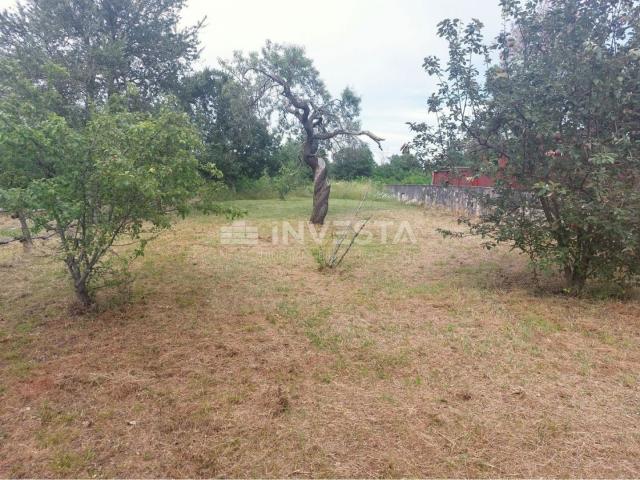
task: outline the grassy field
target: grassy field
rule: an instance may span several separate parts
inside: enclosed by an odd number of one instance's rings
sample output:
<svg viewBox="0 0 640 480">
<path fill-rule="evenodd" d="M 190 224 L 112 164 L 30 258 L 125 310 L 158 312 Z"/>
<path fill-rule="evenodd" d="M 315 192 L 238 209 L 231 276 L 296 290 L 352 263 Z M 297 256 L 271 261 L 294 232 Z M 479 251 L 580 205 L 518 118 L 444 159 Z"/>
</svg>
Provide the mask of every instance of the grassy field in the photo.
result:
<svg viewBox="0 0 640 480">
<path fill-rule="evenodd" d="M 259 242 L 252 246 L 222 245 L 218 231 L 229 221 L 221 217 L 191 216 L 156 241 L 135 265 L 136 284 L 129 300 L 115 292 L 104 292 L 97 312 L 79 316 L 68 307 L 74 300 L 62 265 L 47 258 L 51 240 L 26 257 L 18 244 L 0 250 L 0 477 L 195 477 L 199 476 L 250 477 L 461 477 L 550 476 L 573 477 L 640 477 L 640 300 L 580 300 L 553 293 L 555 281 L 546 279 L 547 291 L 536 290 L 522 257 L 506 250 L 484 251 L 477 239 L 447 240 L 437 234 L 436 227 L 455 227 L 454 216 L 386 202 L 370 202 L 364 212 L 377 222 L 390 221 L 389 237 L 400 221 L 410 222 L 417 243 L 384 244 L 376 233 L 369 244 L 357 245 L 337 272 L 318 272 L 308 235 L 305 244 L 274 242 L 272 229 L 282 220 L 305 221 L 310 207 L 310 199 L 234 201 L 250 213 L 243 220 L 259 229 Z M 358 201 L 333 200 L 329 219 L 348 219 Z"/>
</svg>

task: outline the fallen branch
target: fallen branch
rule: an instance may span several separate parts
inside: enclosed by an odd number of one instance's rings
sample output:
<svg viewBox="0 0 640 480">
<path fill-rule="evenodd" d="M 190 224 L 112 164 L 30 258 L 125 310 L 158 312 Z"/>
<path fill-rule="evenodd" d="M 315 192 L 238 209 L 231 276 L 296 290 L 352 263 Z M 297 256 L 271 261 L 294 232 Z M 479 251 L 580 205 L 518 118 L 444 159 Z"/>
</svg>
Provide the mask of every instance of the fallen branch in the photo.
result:
<svg viewBox="0 0 640 480">
<path fill-rule="evenodd" d="M 0 239 L 0 245 L 6 245 L 17 241 L 20 242 L 24 242 L 25 238 L 21 236 L 20 237 L 16 237 L 9 239 Z M 32 237 L 32 240 L 47 240 L 55 235 L 55 233 L 51 233 L 51 234 L 44 236 L 45 235 L 41 236 Z"/>
</svg>

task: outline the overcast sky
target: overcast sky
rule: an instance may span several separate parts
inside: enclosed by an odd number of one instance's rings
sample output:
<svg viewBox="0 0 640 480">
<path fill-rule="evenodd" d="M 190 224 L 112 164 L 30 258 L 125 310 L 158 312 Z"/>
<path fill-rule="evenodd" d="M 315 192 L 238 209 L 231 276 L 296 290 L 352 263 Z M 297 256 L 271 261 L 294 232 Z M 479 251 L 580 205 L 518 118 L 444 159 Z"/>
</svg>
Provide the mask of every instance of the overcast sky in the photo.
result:
<svg viewBox="0 0 640 480">
<path fill-rule="evenodd" d="M 191 23 L 206 15 L 207 23 L 201 34 L 203 64 L 214 65 L 219 57 L 229 58 L 234 50 L 258 50 L 266 40 L 299 44 L 305 47 L 332 93 L 337 94 L 346 86 L 352 87 L 362 98 L 362 126 L 384 137 L 384 155 L 389 156 L 398 152 L 402 144 L 412 137 L 405 122 L 425 120 L 426 100 L 433 89 L 433 84 L 421 67 L 424 56 L 435 54 L 445 58 L 447 45 L 436 36 L 436 25 L 441 19 L 456 17 L 466 21 L 476 17 L 485 24 L 486 37 L 494 37 L 502 27 L 498 0 L 281 0 L 189 0 L 184 20 Z"/>
<path fill-rule="evenodd" d="M 229 58 L 234 50 L 258 50 L 268 38 L 275 42 L 300 44 L 305 47 L 332 93 L 339 94 L 345 86 L 351 86 L 362 98 L 362 126 L 384 137 L 384 157 L 398 153 L 401 145 L 412 137 L 405 122 L 425 120 L 425 103 L 434 86 L 421 67 L 423 58 L 428 55 L 446 56 L 446 44 L 436 36 L 436 25 L 441 19 L 457 17 L 465 21 L 478 17 L 485 25 L 485 38 L 494 37 L 501 28 L 498 0 L 205 0 L 189 0 L 184 15 L 184 24 L 192 24 L 206 16 L 208 21 L 201 33 L 202 54 L 201 65 L 216 66 L 218 58 Z M 16 4 L 11 0 L 0 0 L 0 9 Z"/>
</svg>

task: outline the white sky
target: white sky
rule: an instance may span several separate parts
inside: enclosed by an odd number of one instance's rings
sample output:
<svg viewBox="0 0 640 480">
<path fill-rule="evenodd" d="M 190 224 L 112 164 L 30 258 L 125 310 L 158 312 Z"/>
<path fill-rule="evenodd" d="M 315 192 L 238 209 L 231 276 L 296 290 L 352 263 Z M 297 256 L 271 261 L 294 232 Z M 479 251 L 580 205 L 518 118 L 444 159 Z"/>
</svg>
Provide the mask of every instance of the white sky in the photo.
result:
<svg viewBox="0 0 640 480">
<path fill-rule="evenodd" d="M 435 87 L 421 67 L 423 58 L 428 55 L 446 56 L 446 44 L 436 36 L 436 25 L 442 19 L 455 17 L 467 21 L 475 17 L 485 23 L 485 38 L 493 38 L 502 26 L 498 0 L 219 0 L 189 0 L 183 16 L 185 24 L 192 24 L 206 15 L 207 21 L 201 33 L 202 56 L 200 65 L 215 66 L 218 58 L 229 58 L 234 50 L 258 50 L 267 39 L 277 42 L 303 44 L 333 94 L 339 94 L 345 86 L 351 86 L 362 98 L 362 126 L 385 138 L 384 157 L 398 153 L 402 144 L 412 138 L 405 122 L 426 120 L 426 100 Z M 14 6 L 14 0 L 0 0 L 0 8 Z M 380 160 L 382 156 L 378 148 L 371 148 Z"/>
<path fill-rule="evenodd" d="M 436 24 L 444 18 L 479 19 L 485 24 L 485 38 L 493 38 L 502 27 L 498 0 L 254 0 L 189 0 L 184 20 L 191 23 L 206 15 L 208 22 L 201 33 L 202 63 L 215 66 L 218 57 L 229 58 L 234 50 L 258 50 L 267 38 L 275 42 L 300 44 L 304 46 L 333 94 L 338 94 L 346 86 L 352 87 L 362 98 L 362 127 L 384 137 L 384 156 L 398 153 L 402 144 L 412 138 L 405 122 L 426 120 L 426 100 L 435 86 L 421 67 L 424 57 L 431 54 L 446 57 L 446 43 L 436 36 Z"/>
</svg>

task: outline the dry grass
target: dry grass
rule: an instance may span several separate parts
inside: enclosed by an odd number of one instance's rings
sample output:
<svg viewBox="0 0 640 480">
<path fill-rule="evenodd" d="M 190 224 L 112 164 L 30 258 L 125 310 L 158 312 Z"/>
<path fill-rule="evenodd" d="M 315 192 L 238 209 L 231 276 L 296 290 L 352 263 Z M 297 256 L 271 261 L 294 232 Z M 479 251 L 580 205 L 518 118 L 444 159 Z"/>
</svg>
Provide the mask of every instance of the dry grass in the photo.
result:
<svg viewBox="0 0 640 480">
<path fill-rule="evenodd" d="M 640 477 L 640 301 L 582 300 L 535 291 L 522 258 L 506 251 L 483 252 L 475 239 L 443 240 L 434 228 L 454 225 L 450 215 L 379 202 L 370 206 L 375 220 L 409 220 L 419 244 L 357 246 L 337 273 L 318 273 L 308 245 L 271 245 L 272 220 L 306 218 L 308 200 L 245 202 L 251 213 L 245 220 L 260 226 L 260 243 L 254 247 L 219 245 L 218 230 L 224 218 L 190 217 L 154 244 L 136 267 L 137 280 L 132 300 L 125 302 L 112 292 L 102 297 L 100 312 L 78 317 L 68 312 L 72 298 L 62 266 L 47 259 L 44 245 L 28 258 L 17 244 L 0 250 L 0 475 L 18 477 L 190 477 L 213 476 L 236 477 L 507 477 Z M 333 203 L 332 214 L 342 218 L 358 203 L 345 200 Z"/>
</svg>

